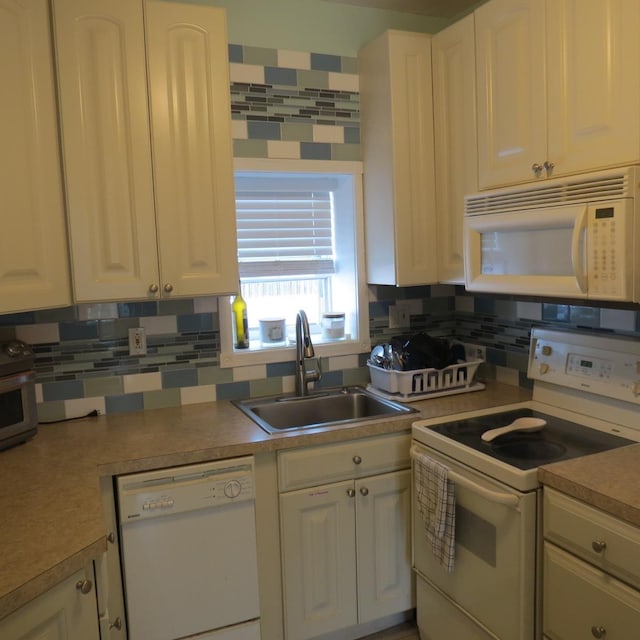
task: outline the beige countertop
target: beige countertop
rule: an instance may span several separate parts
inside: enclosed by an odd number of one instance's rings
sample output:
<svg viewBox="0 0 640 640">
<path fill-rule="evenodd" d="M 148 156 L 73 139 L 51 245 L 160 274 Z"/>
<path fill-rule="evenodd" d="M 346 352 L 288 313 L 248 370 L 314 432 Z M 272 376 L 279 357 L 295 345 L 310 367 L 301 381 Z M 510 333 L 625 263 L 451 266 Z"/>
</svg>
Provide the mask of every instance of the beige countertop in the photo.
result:
<svg viewBox="0 0 640 640">
<path fill-rule="evenodd" d="M 266 434 L 228 401 L 103 416 L 50 425 L 41 425 L 35 439 L 0 454 L 0 551 L 0 619 L 102 555 L 106 547 L 106 531 L 99 479 L 119 474 L 302 446 L 333 442 L 407 430 L 415 419 L 436 417 L 530 399 L 530 392 L 512 386 L 489 383 L 486 390 L 411 403 L 420 413 L 372 422 L 361 422 L 339 428 L 307 430 L 301 433 Z"/>
<path fill-rule="evenodd" d="M 538 477 L 544 485 L 554 488 L 632 524 L 640 527 L 640 444 L 635 444 L 601 453 L 543 466 L 538 470 Z"/>
</svg>

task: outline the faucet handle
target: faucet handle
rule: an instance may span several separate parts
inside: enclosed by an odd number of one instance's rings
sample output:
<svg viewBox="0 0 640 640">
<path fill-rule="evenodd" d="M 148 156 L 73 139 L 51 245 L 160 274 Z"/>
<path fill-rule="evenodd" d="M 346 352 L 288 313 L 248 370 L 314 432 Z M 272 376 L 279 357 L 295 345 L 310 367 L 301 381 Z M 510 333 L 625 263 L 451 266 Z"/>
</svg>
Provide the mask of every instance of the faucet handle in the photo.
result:
<svg viewBox="0 0 640 640">
<path fill-rule="evenodd" d="M 305 378 L 307 382 L 315 382 L 320 380 L 322 376 L 322 371 L 321 358 L 317 356 L 316 361 L 316 368 L 306 371 Z"/>
</svg>

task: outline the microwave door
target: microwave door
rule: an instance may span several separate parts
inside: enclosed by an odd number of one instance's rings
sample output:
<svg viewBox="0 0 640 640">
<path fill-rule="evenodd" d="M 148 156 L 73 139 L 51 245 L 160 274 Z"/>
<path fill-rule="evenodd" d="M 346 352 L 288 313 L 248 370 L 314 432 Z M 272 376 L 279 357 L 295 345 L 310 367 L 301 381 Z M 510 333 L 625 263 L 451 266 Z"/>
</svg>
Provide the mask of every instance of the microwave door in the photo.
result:
<svg viewBox="0 0 640 640">
<path fill-rule="evenodd" d="M 471 291 L 587 298 L 586 253 L 585 249 L 587 205 L 561 207 L 525 210 L 503 213 L 467 216 L 464 221 L 465 276 L 466 288 Z"/>
</svg>

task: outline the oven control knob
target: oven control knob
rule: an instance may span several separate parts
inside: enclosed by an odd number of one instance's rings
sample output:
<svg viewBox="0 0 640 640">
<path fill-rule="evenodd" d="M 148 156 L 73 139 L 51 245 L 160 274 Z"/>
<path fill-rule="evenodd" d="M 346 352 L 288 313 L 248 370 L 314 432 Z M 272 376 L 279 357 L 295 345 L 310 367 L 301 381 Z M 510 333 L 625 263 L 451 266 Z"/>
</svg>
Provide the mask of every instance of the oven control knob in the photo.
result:
<svg viewBox="0 0 640 640">
<path fill-rule="evenodd" d="M 550 356 L 552 353 L 552 347 L 548 345 L 544 345 L 541 349 L 541 352 L 543 356 Z"/>
<path fill-rule="evenodd" d="M 239 496 L 241 492 L 242 488 L 240 482 L 237 480 L 230 480 L 224 487 L 224 493 L 226 497 L 231 498 L 235 498 Z"/>
<path fill-rule="evenodd" d="M 543 375 L 547 373 L 549 370 L 549 365 L 545 363 L 541 363 L 539 367 L 539 373 Z"/>
</svg>

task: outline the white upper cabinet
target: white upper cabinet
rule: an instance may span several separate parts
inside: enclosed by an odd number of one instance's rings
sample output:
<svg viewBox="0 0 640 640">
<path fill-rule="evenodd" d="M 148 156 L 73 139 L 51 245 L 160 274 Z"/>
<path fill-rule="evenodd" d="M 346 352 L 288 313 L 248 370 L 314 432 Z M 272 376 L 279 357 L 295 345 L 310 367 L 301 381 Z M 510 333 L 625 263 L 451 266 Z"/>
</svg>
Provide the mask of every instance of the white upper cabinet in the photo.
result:
<svg viewBox="0 0 640 640">
<path fill-rule="evenodd" d="M 474 16 L 470 15 L 434 35 L 432 42 L 433 88 L 434 116 L 436 199 L 438 242 L 438 260 L 439 282 L 464 283 L 463 238 L 464 195 L 477 191 L 477 168 Z"/>
<path fill-rule="evenodd" d="M 478 133 L 478 168 L 480 188 L 527 181 L 535 177 L 531 168 L 533 163 L 543 163 L 546 157 L 545 30 L 544 2 L 537 0 L 492 0 L 475 11 Z"/>
<path fill-rule="evenodd" d="M 437 243 L 433 143 L 433 117 L 431 59 L 431 35 L 391 30 L 361 48 L 358 58 L 360 81 L 361 116 L 361 137 L 364 165 L 364 194 L 367 265 L 368 283 L 407 286 L 438 282 L 436 247 Z"/>
<path fill-rule="evenodd" d="M 237 286 L 237 268 L 225 10 L 216 8 L 140 0 L 54 0 L 54 14 L 74 290 L 76 301 L 118 300 L 231 293 Z"/>
<path fill-rule="evenodd" d="M 2 225 L 0 240 L 0 313 L 5 313 L 69 305 L 71 301 L 56 107 L 52 48 L 48 2 L 44 0 L 0 0 L 0 38 L 3 53 L 0 57 L 0 79 L 3 89 L 0 135 L 0 218 Z"/>
<path fill-rule="evenodd" d="M 475 11 L 478 108 L 478 141 L 479 185 L 480 189 L 530 181 L 640 161 L 640 71 L 634 61 L 640 60 L 640 43 L 637 34 L 640 24 L 640 3 L 622 0 L 492 0 Z"/>
</svg>

